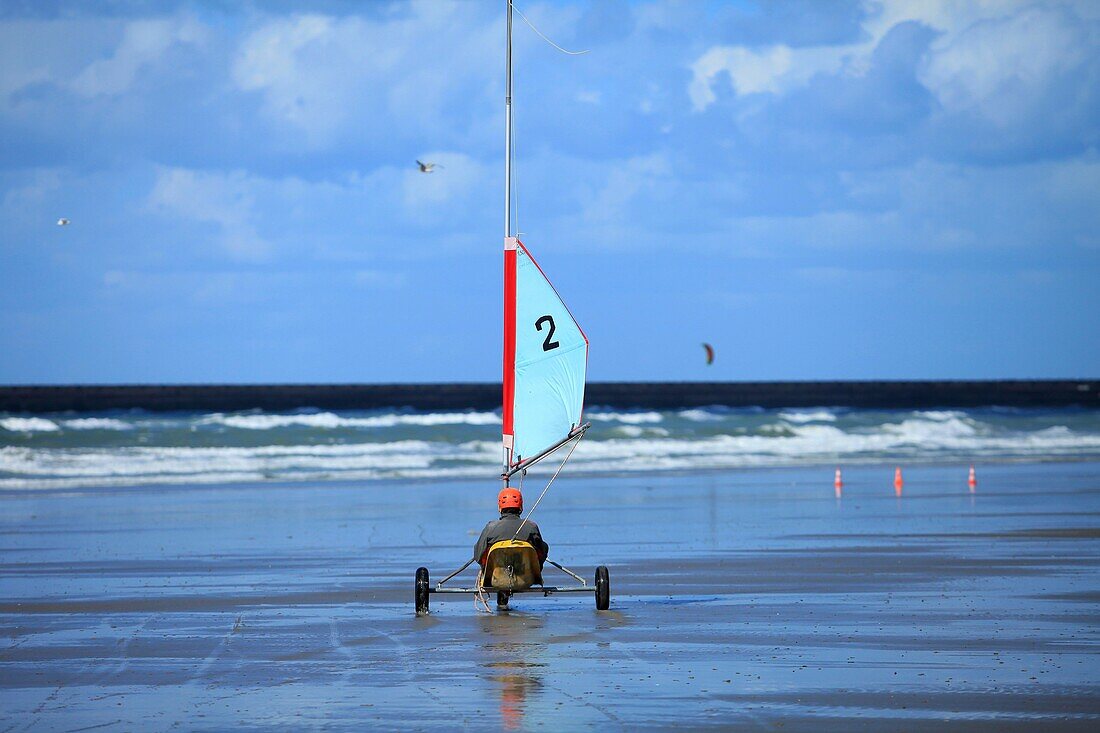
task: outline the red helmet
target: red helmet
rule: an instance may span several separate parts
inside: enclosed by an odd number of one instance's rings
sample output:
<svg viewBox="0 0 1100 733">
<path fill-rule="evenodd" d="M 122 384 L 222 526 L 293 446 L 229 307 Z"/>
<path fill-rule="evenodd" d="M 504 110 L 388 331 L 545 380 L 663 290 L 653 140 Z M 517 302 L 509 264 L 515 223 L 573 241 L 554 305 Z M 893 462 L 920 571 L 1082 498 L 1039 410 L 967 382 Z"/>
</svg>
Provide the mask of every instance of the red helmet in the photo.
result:
<svg viewBox="0 0 1100 733">
<path fill-rule="evenodd" d="M 512 487 L 506 487 L 498 493 L 498 508 L 502 511 L 508 508 L 513 508 L 522 511 L 523 505 L 522 495 L 520 491 Z"/>
</svg>

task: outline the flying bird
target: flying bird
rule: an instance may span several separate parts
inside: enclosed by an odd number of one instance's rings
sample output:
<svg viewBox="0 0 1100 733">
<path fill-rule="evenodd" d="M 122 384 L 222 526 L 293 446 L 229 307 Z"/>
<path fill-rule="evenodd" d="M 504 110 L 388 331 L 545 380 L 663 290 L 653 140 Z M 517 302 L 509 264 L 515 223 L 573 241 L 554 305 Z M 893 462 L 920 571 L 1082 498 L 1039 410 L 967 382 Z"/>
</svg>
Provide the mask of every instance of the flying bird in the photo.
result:
<svg viewBox="0 0 1100 733">
<path fill-rule="evenodd" d="M 706 362 L 708 366 L 714 363 L 715 353 L 713 347 L 707 343 L 703 343 L 702 345 L 706 352 Z"/>
<path fill-rule="evenodd" d="M 70 224 L 70 220 L 67 218 L 59 218 L 57 221 L 57 225 L 60 226 L 66 226 Z"/>
<path fill-rule="evenodd" d="M 445 166 L 430 162 L 422 162 L 418 160 L 416 162 L 419 167 L 420 172 L 425 173 L 431 173 L 437 168 L 441 169 Z"/>
</svg>

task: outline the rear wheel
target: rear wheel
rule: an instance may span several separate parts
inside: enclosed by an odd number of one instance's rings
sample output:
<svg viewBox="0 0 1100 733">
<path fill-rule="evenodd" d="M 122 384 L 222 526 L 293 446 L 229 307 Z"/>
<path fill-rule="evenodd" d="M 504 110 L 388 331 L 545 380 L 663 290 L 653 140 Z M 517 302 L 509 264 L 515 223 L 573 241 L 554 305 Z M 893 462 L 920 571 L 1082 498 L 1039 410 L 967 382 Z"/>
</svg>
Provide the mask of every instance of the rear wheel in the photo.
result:
<svg viewBox="0 0 1100 733">
<path fill-rule="evenodd" d="M 510 593 L 499 591 L 497 593 L 497 606 L 500 608 L 507 608 L 509 604 L 510 597 Z"/>
<path fill-rule="evenodd" d="M 595 597 L 597 610 L 608 610 L 610 602 L 610 590 L 609 573 L 606 566 L 600 566 L 596 568 L 595 577 Z"/>
<path fill-rule="evenodd" d="M 429 587 L 430 585 L 428 568 L 421 567 L 416 570 L 415 581 L 415 607 L 417 616 L 426 615 L 429 611 Z"/>
</svg>

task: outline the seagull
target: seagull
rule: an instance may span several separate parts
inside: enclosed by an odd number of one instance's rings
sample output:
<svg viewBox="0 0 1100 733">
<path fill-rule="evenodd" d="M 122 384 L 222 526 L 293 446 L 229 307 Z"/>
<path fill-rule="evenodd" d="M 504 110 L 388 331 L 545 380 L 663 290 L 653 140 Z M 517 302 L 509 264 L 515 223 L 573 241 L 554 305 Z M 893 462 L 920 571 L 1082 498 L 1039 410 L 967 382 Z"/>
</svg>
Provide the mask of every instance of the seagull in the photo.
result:
<svg viewBox="0 0 1100 733">
<path fill-rule="evenodd" d="M 436 167 L 441 169 L 445 166 L 430 162 L 425 163 L 418 160 L 416 162 L 419 167 L 420 172 L 425 173 L 432 173 Z"/>
<path fill-rule="evenodd" d="M 57 225 L 60 226 L 66 226 L 70 224 L 70 220 L 67 218 L 61 218 L 57 220 Z"/>
</svg>

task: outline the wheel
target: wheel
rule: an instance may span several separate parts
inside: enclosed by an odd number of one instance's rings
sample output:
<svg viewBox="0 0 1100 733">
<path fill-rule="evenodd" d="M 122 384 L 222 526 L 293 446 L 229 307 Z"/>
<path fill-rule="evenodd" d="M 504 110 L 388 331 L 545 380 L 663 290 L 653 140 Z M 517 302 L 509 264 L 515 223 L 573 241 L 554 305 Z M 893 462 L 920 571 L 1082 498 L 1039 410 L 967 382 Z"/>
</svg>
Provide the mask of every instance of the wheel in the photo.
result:
<svg viewBox="0 0 1100 733">
<path fill-rule="evenodd" d="M 497 606 L 501 608 L 507 608 L 509 603 L 510 598 L 510 594 L 502 591 L 497 591 Z"/>
<path fill-rule="evenodd" d="M 609 573 L 606 566 L 600 566 L 596 568 L 595 577 L 595 597 L 597 610 L 608 610 L 610 602 L 610 588 Z"/>
<path fill-rule="evenodd" d="M 426 615 L 429 611 L 429 586 L 430 588 L 429 573 L 427 568 L 421 567 L 416 570 L 415 581 L 415 608 L 417 616 Z"/>
</svg>

